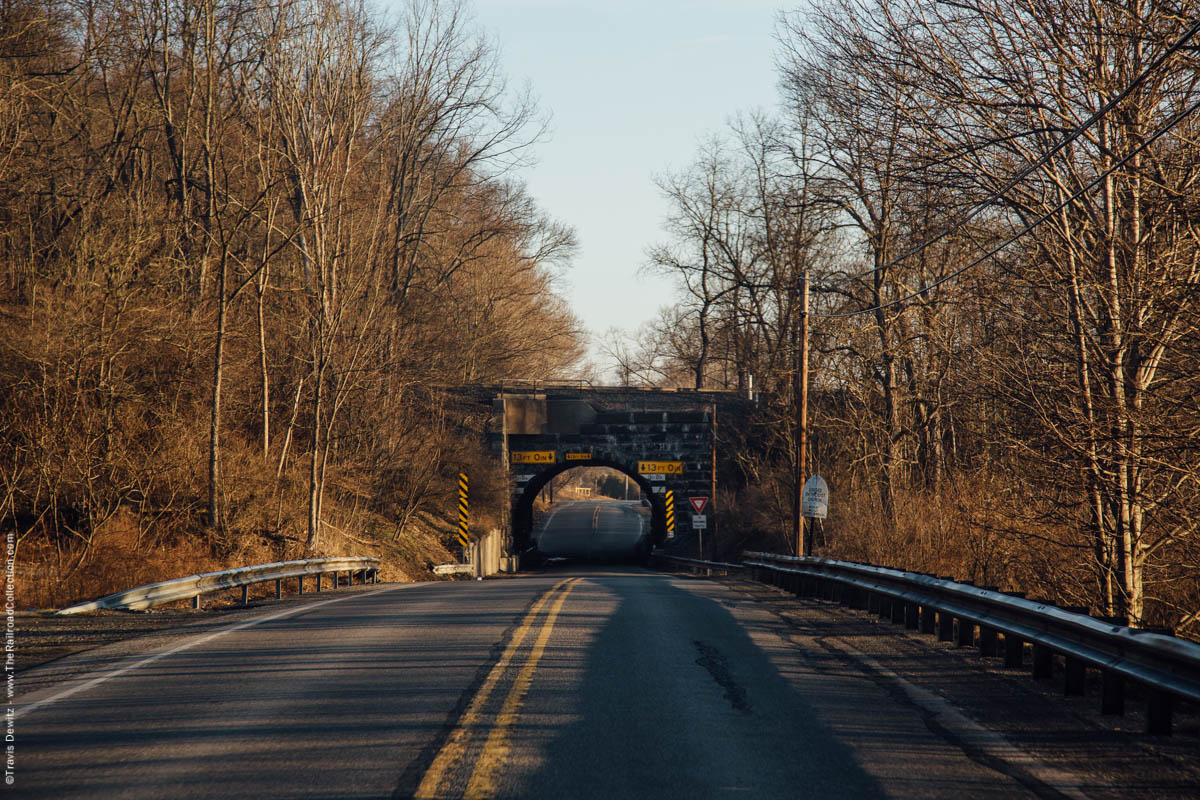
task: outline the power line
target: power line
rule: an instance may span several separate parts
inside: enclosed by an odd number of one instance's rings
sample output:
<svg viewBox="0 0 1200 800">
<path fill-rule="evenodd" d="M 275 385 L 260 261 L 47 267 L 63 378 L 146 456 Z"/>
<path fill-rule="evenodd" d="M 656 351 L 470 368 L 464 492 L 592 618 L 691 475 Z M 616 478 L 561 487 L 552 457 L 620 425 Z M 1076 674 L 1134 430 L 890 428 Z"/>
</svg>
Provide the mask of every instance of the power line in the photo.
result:
<svg viewBox="0 0 1200 800">
<path fill-rule="evenodd" d="M 1200 99 L 1181 111 L 1166 124 L 1109 168 L 1053 208 L 1026 225 L 1018 232 L 1003 242 L 995 246 L 973 261 L 917 291 L 875 306 L 850 312 L 830 313 L 810 312 L 810 316 L 832 319 L 837 318 L 847 318 L 884 309 L 918 297 L 955 278 L 993 256 L 1048 220 L 1068 205 L 1097 186 L 1103 180 L 1176 126 L 1185 118 L 1200 108 Z"/>
<path fill-rule="evenodd" d="M 1188 30 L 1144 69 L 1120 92 L 1103 105 L 1086 120 L 1078 125 L 1052 148 L 1036 160 L 1025 167 L 1004 185 L 976 204 L 972 210 L 947 229 L 884 264 L 854 275 L 828 279 L 813 284 L 814 291 L 821 291 L 851 281 L 863 278 L 901 263 L 920 253 L 954 233 L 995 203 L 1046 163 L 1064 148 L 1072 143 L 1131 93 L 1168 59 L 1200 31 L 1199 19 Z"/>
</svg>

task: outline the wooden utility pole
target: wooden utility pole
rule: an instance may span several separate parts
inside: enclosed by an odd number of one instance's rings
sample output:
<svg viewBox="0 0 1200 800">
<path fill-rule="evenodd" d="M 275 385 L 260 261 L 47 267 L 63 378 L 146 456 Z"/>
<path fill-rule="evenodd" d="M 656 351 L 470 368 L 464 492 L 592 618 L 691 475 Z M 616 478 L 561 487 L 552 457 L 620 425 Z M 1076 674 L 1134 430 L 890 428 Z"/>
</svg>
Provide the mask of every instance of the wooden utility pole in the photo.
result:
<svg viewBox="0 0 1200 800">
<path fill-rule="evenodd" d="M 793 535 L 795 539 L 797 556 L 807 556 L 804 518 L 802 514 L 802 495 L 805 473 L 807 442 L 808 362 L 808 316 L 809 296 L 808 273 L 805 269 L 801 275 L 799 291 L 800 297 L 799 341 L 797 350 L 796 383 L 794 392 L 796 417 L 793 513 Z"/>
<path fill-rule="evenodd" d="M 717 408 L 714 402 L 711 406 L 711 446 L 710 461 L 711 465 L 710 490 L 708 513 L 712 521 L 710 544 L 715 560 L 718 554 L 716 545 L 717 539 L 717 524 L 715 510 L 717 483 Z M 703 552 L 700 557 L 703 561 Z"/>
<path fill-rule="evenodd" d="M 511 529 L 512 501 L 512 484 L 508 432 L 507 409 L 507 399 L 502 381 L 500 389 L 500 406 L 502 442 L 501 449 L 501 456 L 504 468 L 504 500 L 502 508 L 502 537 L 506 554 L 513 555 L 513 533 Z"/>
</svg>

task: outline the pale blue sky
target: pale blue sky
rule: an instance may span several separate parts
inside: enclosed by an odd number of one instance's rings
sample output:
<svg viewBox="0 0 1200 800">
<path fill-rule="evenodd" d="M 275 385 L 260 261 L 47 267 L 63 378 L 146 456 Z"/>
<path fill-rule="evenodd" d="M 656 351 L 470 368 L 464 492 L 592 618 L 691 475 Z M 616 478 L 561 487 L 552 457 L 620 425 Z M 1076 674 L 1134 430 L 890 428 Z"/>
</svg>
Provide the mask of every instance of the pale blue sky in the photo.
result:
<svg viewBox="0 0 1200 800">
<path fill-rule="evenodd" d="M 547 212 L 576 229 L 581 250 L 563 285 L 563 294 L 594 336 L 612 327 L 634 330 L 673 300 L 673 287 L 665 280 L 640 274 L 647 247 L 663 238 L 659 226 L 667 210 L 653 182 L 653 174 L 683 167 L 694 158 L 699 142 L 739 111 L 773 108 L 777 101 L 773 31 L 778 4 L 753 1 L 673 2 L 574 2 L 568 0 L 474 0 L 477 19 L 498 43 L 506 73 L 514 85 L 529 80 L 543 110 L 552 114 L 551 140 L 537 149 L 538 164 L 523 174 L 532 194 Z"/>
</svg>

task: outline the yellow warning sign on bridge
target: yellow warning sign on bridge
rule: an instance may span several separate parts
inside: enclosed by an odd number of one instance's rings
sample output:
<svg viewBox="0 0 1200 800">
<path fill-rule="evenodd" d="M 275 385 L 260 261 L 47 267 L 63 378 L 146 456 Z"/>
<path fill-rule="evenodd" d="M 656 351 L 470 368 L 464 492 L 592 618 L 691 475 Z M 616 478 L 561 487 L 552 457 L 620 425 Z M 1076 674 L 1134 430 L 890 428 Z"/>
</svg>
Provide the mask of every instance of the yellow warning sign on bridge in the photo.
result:
<svg viewBox="0 0 1200 800">
<path fill-rule="evenodd" d="M 511 463 L 542 464 L 551 464 L 556 463 L 556 451 L 515 451 L 511 453 Z"/>
<path fill-rule="evenodd" d="M 591 460 L 592 456 L 591 452 L 569 452 L 564 454 L 565 461 L 574 461 Z"/>
<path fill-rule="evenodd" d="M 683 475 L 683 462 L 679 461 L 638 461 L 638 473 L 644 475 Z"/>
</svg>

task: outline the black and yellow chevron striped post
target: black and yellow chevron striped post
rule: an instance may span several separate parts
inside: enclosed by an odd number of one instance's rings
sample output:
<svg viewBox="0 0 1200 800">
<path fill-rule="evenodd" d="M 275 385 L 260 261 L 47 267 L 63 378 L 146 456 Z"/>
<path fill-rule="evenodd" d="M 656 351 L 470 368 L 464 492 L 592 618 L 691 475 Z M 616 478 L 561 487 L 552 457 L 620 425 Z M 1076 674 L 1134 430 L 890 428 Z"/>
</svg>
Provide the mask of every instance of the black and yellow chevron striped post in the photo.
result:
<svg viewBox="0 0 1200 800">
<path fill-rule="evenodd" d="M 458 478 L 458 538 L 463 547 L 470 546 L 471 538 L 469 532 L 469 483 L 468 476 L 464 473 L 459 473 Z"/>
<path fill-rule="evenodd" d="M 667 533 L 668 538 L 673 538 L 675 529 L 675 504 L 673 491 L 669 489 L 665 491 L 665 510 Z"/>
</svg>

